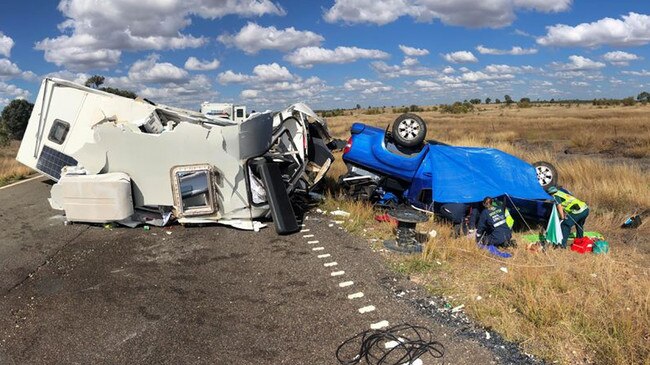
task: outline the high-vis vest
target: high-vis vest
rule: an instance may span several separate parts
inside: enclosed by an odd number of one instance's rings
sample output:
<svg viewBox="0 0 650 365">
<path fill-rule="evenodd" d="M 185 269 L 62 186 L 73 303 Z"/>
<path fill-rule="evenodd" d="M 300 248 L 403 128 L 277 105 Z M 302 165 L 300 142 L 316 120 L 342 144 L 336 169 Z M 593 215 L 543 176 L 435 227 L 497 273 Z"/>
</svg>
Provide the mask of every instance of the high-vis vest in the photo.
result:
<svg viewBox="0 0 650 365">
<path fill-rule="evenodd" d="M 501 209 L 497 207 L 491 207 L 490 209 L 489 207 L 488 215 L 490 216 L 492 223 L 492 227 L 495 228 L 504 224 L 507 224 L 505 215 Z"/>
<path fill-rule="evenodd" d="M 575 214 L 580 213 L 587 209 L 588 207 L 586 203 L 580 200 L 569 194 L 562 191 L 558 191 L 552 195 L 559 197 L 561 201 L 561 205 L 565 212 Z"/>
<path fill-rule="evenodd" d="M 514 225 L 514 219 L 511 215 L 509 210 L 507 207 L 503 207 L 501 203 L 493 202 L 493 207 L 501 208 L 503 210 L 506 222 L 509 228 L 513 229 L 512 228 Z"/>
</svg>

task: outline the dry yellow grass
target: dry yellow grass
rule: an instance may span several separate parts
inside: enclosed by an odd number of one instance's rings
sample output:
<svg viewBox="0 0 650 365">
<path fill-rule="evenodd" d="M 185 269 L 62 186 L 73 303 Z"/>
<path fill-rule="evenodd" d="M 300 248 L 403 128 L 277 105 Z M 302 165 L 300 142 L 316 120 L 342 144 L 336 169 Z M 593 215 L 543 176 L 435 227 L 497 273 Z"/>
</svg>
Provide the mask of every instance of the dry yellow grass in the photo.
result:
<svg viewBox="0 0 650 365">
<path fill-rule="evenodd" d="M 531 253 L 521 242 L 512 259 L 501 261 L 478 249 L 471 240 L 450 238 L 449 227 L 431 221 L 421 228 L 438 230 L 438 237 L 431 240 L 423 254 L 406 257 L 388 255 L 389 260 L 437 294 L 453 296 L 459 304 L 465 304 L 468 313 L 483 324 L 522 344 L 527 351 L 561 363 L 650 364 L 650 241 L 650 225 L 646 223 L 636 230 L 626 232 L 617 227 L 630 214 L 650 211 L 650 106 L 600 108 L 575 105 L 571 107 L 548 106 L 524 109 L 489 106 L 472 114 L 458 116 L 429 112 L 419 113 L 427 122 L 430 137 L 452 144 L 495 147 L 518 156 L 530 162 L 542 160 L 554 163 L 558 169 L 561 183 L 590 204 L 593 212 L 587 221 L 587 229 L 603 232 L 610 243 L 612 251 L 608 256 L 582 255 L 563 250 Z M 373 222 L 373 212 L 366 206 L 333 196 L 325 204 L 326 209 L 340 208 L 352 212 L 351 220 L 344 223 L 351 231 L 362 235 L 382 238 L 391 235 L 390 225 Z M 359 121 L 385 128 L 398 114 L 329 117 L 328 122 L 336 137 L 347 138 L 350 122 Z M 346 169 L 339 159 L 329 174 L 334 179 Z M 500 267 L 508 267 L 508 273 L 501 272 Z"/>
<path fill-rule="evenodd" d="M 5 185 L 14 181 L 23 179 L 34 172 L 29 168 L 16 161 L 15 157 L 19 147 L 19 141 L 12 141 L 8 146 L 0 147 L 0 186 Z"/>
</svg>

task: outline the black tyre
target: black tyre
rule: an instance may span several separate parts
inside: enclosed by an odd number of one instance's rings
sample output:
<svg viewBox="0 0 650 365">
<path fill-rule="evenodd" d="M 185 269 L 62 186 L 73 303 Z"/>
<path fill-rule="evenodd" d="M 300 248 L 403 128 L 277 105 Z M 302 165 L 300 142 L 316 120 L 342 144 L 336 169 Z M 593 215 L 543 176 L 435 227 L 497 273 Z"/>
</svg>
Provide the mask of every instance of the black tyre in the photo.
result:
<svg viewBox="0 0 650 365">
<path fill-rule="evenodd" d="M 550 163 L 543 161 L 539 161 L 532 164 L 535 168 L 537 175 L 538 181 L 543 188 L 547 189 L 552 186 L 556 186 L 558 181 L 558 176 L 557 169 Z"/>
<path fill-rule="evenodd" d="M 394 122 L 392 128 L 392 137 L 398 145 L 405 147 L 416 147 L 423 143 L 427 133 L 427 128 L 425 122 L 418 115 L 407 113 L 399 116 Z"/>
</svg>

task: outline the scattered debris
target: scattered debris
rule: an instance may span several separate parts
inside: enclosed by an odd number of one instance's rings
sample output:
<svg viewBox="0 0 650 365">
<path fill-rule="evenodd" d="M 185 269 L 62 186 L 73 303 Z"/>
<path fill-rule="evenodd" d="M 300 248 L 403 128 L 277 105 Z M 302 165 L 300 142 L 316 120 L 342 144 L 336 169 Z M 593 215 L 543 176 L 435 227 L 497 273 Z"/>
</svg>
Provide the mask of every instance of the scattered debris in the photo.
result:
<svg viewBox="0 0 650 365">
<path fill-rule="evenodd" d="M 628 228 L 635 229 L 642 225 L 641 215 L 634 215 L 634 216 L 627 218 L 625 222 L 621 225 L 621 228 Z"/>
<path fill-rule="evenodd" d="M 477 341 L 491 351 L 495 357 L 495 363 L 526 365 L 538 365 L 545 364 L 542 360 L 522 351 L 518 344 L 507 340 L 497 333 L 490 333 L 488 339 L 486 334 L 488 330 L 472 320 L 462 311 L 455 313 L 451 313 L 451 306 L 446 298 L 438 296 L 431 296 L 421 288 L 416 288 L 412 290 L 405 290 L 404 286 L 410 285 L 409 281 L 398 281 L 394 278 L 385 278 L 381 284 L 395 295 L 395 299 L 407 302 L 421 313 L 426 315 L 437 323 L 452 330 L 459 336 Z M 402 292 L 407 293 L 400 297 L 396 295 Z"/>
<path fill-rule="evenodd" d="M 334 210 L 336 211 L 331 211 L 330 214 L 336 216 L 349 217 L 350 215 L 350 213 L 342 210 Z"/>
<path fill-rule="evenodd" d="M 509 272 L 507 268 L 508 267 L 501 267 L 500 270 L 501 271 L 505 273 L 508 273 Z"/>
<path fill-rule="evenodd" d="M 457 306 L 453 308 L 452 308 L 451 312 L 454 313 L 456 313 L 462 310 L 465 306 L 466 305 L 462 304 L 458 306 Z"/>
</svg>

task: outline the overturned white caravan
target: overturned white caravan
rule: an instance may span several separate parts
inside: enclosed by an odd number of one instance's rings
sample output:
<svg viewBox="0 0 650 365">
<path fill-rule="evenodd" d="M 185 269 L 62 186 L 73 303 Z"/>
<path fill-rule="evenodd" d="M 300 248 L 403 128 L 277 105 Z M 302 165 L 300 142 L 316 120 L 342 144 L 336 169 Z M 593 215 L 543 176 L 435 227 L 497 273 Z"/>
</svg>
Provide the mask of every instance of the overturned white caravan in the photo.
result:
<svg viewBox="0 0 650 365">
<path fill-rule="evenodd" d="M 308 192 L 326 173 L 333 160 L 329 147 L 332 141 L 324 121 L 304 104 L 295 104 L 280 112 L 254 113 L 241 123 L 219 118 L 208 118 L 200 113 L 126 98 L 58 79 L 48 78 L 43 81 L 16 159 L 58 182 L 52 186 L 50 204 L 55 209 L 63 209 L 69 221 L 102 223 L 119 222 L 128 225 L 143 223 L 164 225 L 172 216 L 182 223 L 221 223 L 244 229 L 255 229 L 263 225 L 258 220 L 271 217 L 278 233 L 290 233 L 299 229 L 290 200 L 291 195 L 298 192 Z"/>
</svg>

